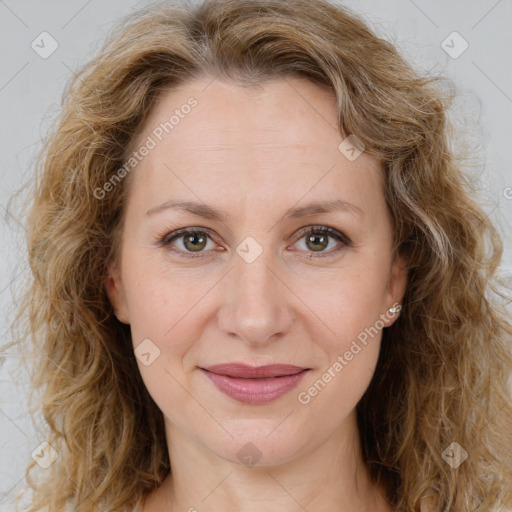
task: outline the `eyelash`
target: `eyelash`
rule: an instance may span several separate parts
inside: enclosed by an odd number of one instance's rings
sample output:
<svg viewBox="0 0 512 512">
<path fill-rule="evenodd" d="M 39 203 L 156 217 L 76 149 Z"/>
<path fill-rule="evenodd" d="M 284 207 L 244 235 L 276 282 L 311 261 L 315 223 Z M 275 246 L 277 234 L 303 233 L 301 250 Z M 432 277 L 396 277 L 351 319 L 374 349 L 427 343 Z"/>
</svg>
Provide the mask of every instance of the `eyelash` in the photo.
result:
<svg viewBox="0 0 512 512">
<path fill-rule="evenodd" d="M 350 247 L 352 244 L 351 240 L 342 233 L 334 229 L 327 226 L 310 226 L 298 232 L 296 243 L 305 236 L 311 234 L 323 234 L 328 235 L 341 243 L 342 247 L 325 252 L 323 251 L 320 252 L 308 251 L 313 255 L 312 258 L 325 258 L 337 253 L 344 247 Z M 194 234 L 205 234 L 212 240 L 210 229 L 190 227 L 177 230 L 170 233 L 166 233 L 158 237 L 158 245 L 167 248 L 172 247 L 171 242 L 185 235 Z M 180 257 L 189 258 L 197 258 L 204 257 L 203 254 L 209 251 L 201 251 L 194 253 L 173 248 L 170 249 Z M 187 255 L 185 257 L 183 253 Z"/>
</svg>

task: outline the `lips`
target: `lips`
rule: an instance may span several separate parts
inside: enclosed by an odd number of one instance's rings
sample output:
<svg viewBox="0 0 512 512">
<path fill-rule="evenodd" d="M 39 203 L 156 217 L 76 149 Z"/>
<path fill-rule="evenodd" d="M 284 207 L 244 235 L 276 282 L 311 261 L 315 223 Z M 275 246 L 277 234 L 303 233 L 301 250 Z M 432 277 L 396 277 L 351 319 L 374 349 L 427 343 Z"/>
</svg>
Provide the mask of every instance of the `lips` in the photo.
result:
<svg viewBox="0 0 512 512">
<path fill-rule="evenodd" d="M 226 364 L 220 364 L 205 368 L 208 371 L 220 375 L 237 378 L 267 378 L 294 375 L 306 369 L 306 368 L 291 365 L 281 364 L 277 364 L 255 367 L 240 363 L 228 363 Z"/>
<path fill-rule="evenodd" d="M 228 363 L 200 369 L 216 387 L 220 391 L 236 401 L 252 405 L 268 403 L 281 397 L 293 389 L 310 369 L 296 366 L 279 364 L 255 367 L 239 363 Z"/>
</svg>

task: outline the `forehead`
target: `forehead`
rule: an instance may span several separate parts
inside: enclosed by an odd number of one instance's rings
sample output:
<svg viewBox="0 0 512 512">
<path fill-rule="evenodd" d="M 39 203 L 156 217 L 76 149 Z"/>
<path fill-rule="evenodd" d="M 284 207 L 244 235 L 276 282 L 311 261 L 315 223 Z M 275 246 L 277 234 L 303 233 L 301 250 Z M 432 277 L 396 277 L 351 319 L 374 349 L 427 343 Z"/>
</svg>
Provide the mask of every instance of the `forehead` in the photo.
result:
<svg viewBox="0 0 512 512">
<path fill-rule="evenodd" d="M 363 202 L 375 200 L 369 190 L 382 180 L 382 169 L 379 161 L 363 153 L 354 161 L 349 161 L 338 148 L 343 139 L 338 131 L 335 93 L 302 78 L 288 77 L 263 83 L 255 87 L 243 87 L 235 83 L 209 79 L 196 79 L 164 93 L 159 99 L 132 146 L 135 150 L 151 138 L 155 146 L 137 166 L 134 178 L 137 183 L 136 190 L 146 196 L 148 201 L 173 193 L 177 188 L 188 196 L 201 194 L 219 199 L 229 193 L 250 199 L 250 190 L 256 196 L 276 194 L 276 198 L 298 201 L 308 190 L 329 191 L 333 194 L 360 195 Z"/>
<path fill-rule="evenodd" d="M 318 144 L 318 140 L 312 141 L 313 132 L 317 132 L 319 123 L 323 124 L 323 131 L 337 135 L 336 101 L 333 91 L 300 77 L 283 77 L 250 86 L 243 86 L 233 81 L 229 82 L 206 78 L 194 79 L 162 93 L 145 122 L 137 139 L 140 144 L 144 137 L 161 127 L 164 133 L 156 136 L 170 142 L 175 141 L 193 143 L 196 147 L 202 142 L 214 144 L 213 149 L 220 149 L 219 144 L 225 142 L 228 135 L 233 143 L 251 145 L 274 141 L 274 136 L 279 133 L 280 141 L 301 142 L 306 144 L 310 141 Z M 191 139 L 187 129 L 194 129 L 196 136 Z M 195 106 L 189 107 L 192 102 Z"/>
</svg>

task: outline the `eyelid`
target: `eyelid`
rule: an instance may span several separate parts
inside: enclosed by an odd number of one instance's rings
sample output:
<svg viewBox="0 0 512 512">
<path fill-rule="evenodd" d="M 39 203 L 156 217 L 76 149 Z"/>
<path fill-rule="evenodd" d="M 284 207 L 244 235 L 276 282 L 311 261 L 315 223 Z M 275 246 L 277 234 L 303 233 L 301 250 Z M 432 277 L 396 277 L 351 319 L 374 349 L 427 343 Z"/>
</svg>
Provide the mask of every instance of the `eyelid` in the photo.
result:
<svg viewBox="0 0 512 512">
<path fill-rule="evenodd" d="M 215 242 L 213 234 L 213 231 L 208 228 L 194 226 L 183 228 L 170 231 L 170 232 L 166 230 L 163 234 L 157 236 L 157 243 L 159 247 L 167 248 L 169 250 L 178 255 L 178 257 L 191 258 L 203 257 L 203 255 L 211 251 L 200 251 L 196 253 L 183 251 L 173 247 L 171 242 L 189 233 L 203 233 Z"/>
<path fill-rule="evenodd" d="M 334 228 L 332 228 L 326 225 L 311 225 L 301 229 L 297 232 L 296 237 L 298 239 L 302 238 L 305 235 L 314 232 L 320 232 L 325 233 L 332 237 L 337 239 L 341 242 L 348 246 L 352 245 L 352 241 L 342 232 Z"/>
</svg>

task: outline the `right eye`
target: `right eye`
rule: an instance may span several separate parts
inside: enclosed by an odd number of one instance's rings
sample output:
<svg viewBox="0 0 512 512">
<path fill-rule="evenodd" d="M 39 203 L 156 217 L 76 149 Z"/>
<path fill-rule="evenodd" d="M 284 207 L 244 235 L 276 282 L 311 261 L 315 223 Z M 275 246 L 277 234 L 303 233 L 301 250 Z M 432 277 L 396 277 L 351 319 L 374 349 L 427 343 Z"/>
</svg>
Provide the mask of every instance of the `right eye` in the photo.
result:
<svg viewBox="0 0 512 512">
<path fill-rule="evenodd" d="M 165 234 L 165 235 L 159 238 L 160 245 L 167 248 L 180 256 L 187 257 L 199 257 L 202 255 L 193 253 L 200 253 L 209 252 L 208 250 L 204 250 L 208 247 L 208 242 L 209 240 L 214 243 L 207 231 L 203 229 L 189 228 L 185 228 Z"/>
</svg>

